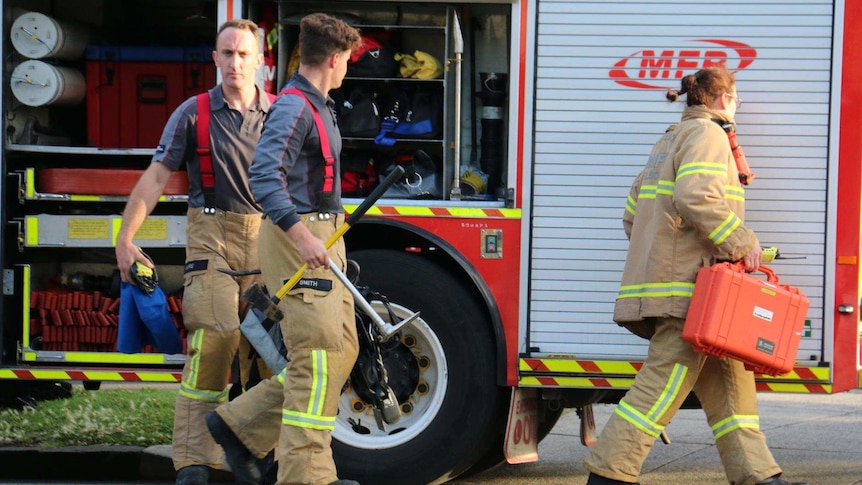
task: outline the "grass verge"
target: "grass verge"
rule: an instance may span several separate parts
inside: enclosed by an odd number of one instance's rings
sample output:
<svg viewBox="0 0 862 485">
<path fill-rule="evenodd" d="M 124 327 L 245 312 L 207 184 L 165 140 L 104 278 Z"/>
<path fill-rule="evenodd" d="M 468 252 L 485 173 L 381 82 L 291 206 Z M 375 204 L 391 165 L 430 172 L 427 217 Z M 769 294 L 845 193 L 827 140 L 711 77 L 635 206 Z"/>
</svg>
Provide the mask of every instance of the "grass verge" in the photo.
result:
<svg viewBox="0 0 862 485">
<path fill-rule="evenodd" d="M 50 447 L 108 445 L 150 446 L 171 443 L 171 438 L 176 390 L 146 388 L 130 390 L 111 390 L 87 391 L 75 388 L 70 398 L 39 402 L 37 408 L 29 407 L 22 410 L 0 409 L 0 446 L 29 446 Z"/>
</svg>

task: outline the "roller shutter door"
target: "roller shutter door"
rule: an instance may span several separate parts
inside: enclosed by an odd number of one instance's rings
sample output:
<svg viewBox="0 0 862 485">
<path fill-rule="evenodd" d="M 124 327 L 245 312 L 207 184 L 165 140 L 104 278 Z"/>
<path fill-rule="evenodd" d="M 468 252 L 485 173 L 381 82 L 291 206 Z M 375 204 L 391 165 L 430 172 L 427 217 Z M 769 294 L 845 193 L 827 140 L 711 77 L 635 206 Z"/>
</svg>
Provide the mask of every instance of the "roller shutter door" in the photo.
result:
<svg viewBox="0 0 862 485">
<path fill-rule="evenodd" d="M 739 138 L 758 179 L 746 190 L 748 226 L 755 230 L 763 246 L 778 246 L 783 254 L 803 254 L 807 259 L 772 263 L 782 282 L 799 287 L 811 298 L 810 329 L 801 343 L 799 359 L 821 358 L 827 191 L 827 159 L 833 12 L 832 2 L 722 2 L 719 16 L 714 2 L 684 0 L 656 3 L 632 1 L 592 2 L 541 0 L 538 6 L 535 136 L 529 346 L 547 354 L 574 354 L 585 358 L 645 356 L 647 343 L 612 323 L 612 313 L 628 246 L 620 221 L 629 185 L 644 164 L 652 146 L 668 125 L 679 121 L 683 103 L 666 103 L 664 89 L 679 87 L 679 77 L 703 66 L 704 58 L 723 59 L 737 74 L 737 88 L 744 103 L 737 115 Z"/>
</svg>

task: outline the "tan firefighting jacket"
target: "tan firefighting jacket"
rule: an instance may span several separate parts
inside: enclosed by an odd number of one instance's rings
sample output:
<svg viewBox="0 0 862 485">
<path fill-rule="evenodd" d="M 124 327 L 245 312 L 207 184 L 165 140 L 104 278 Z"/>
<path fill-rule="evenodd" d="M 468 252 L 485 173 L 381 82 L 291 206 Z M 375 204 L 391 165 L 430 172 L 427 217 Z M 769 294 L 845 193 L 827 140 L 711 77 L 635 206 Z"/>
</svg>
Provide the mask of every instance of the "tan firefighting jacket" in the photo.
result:
<svg viewBox="0 0 862 485">
<path fill-rule="evenodd" d="M 698 270 L 719 260 L 738 261 L 758 242 L 753 232 L 744 226 L 744 192 L 726 133 L 714 119 L 733 123 L 725 115 L 702 106 L 686 108 L 678 125 L 672 125 L 654 147 L 646 166 L 637 177 L 629 193 L 622 223 L 630 242 L 623 277 L 614 312 L 614 320 L 644 338 L 652 334 L 643 331 L 642 320 L 652 317 L 686 317 Z"/>
</svg>

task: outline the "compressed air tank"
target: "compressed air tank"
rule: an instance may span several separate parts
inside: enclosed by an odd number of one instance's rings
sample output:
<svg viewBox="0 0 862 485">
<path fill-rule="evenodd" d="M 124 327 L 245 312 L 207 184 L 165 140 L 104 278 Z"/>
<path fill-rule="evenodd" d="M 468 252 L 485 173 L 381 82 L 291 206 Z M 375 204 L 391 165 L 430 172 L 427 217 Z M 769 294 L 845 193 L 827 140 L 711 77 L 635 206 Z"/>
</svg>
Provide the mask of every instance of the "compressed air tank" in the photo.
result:
<svg viewBox="0 0 862 485">
<path fill-rule="evenodd" d="M 51 105 L 72 106 L 80 103 L 84 98 L 86 88 L 84 76 L 81 72 L 73 68 L 56 66 L 37 60 L 28 60 L 16 66 L 12 73 L 10 83 L 12 92 L 16 99 L 26 105 L 36 107 Z"/>
<path fill-rule="evenodd" d="M 19 54 L 31 59 L 41 59 L 76 60 L 82 56 L 88 42 L 87 30 L 81 26 L 71 23 L 58 21 L 44 14 L 37 12 L 26 12 L 15 19 L 11 27 L 10 33 L 12 45 Z"/>
</svg>

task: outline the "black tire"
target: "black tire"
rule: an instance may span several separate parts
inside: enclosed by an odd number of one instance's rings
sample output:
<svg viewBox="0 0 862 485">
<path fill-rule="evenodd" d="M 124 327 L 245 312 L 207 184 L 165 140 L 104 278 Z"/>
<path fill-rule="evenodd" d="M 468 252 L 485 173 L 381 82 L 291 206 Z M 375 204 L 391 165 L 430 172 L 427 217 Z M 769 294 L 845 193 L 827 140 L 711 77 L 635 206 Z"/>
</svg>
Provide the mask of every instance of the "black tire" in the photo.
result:
<svg viewBox="0 0 862 485">
<path fill-rule="evenodd" d="M 419 321 L 402 329 L 401 341 L 410 344 L 418 362 L 425 362 L 421 376 L 426 386 L 419 386 L 409 398 L 407 410 L 399 422 L 388 426 L 385 432 L 378 429 L 371 414 L 359 415 L 350 405 L 349 390 L 343 395 L 332 444 L 339 477 L 377 485 L 423 485 L 456 477 L 486 453 L 492 437 L 500 431 L 495 428 L 501 408 L 505 408 L 505 390 L 496 385 L 494 334 L 485 309 L 465 284 L 440 267 L 418 255 L 388 250 L 365 250 L 349 254 L 361 267 L 359 283 L 387 296 L 402 317 L 417 311 L 421 312 Z M 350 426 L 350 422 L 363 422 L 363 427 Z"/>
<path fill-rule="evenodd" d="M 49 400 L 66 399 L 71 397 L 73 393 L 73 387 L 71 383 L 67 381 L 32 381 L 31 393 L 32 397 L 37 400 Z"/>
</svg>

